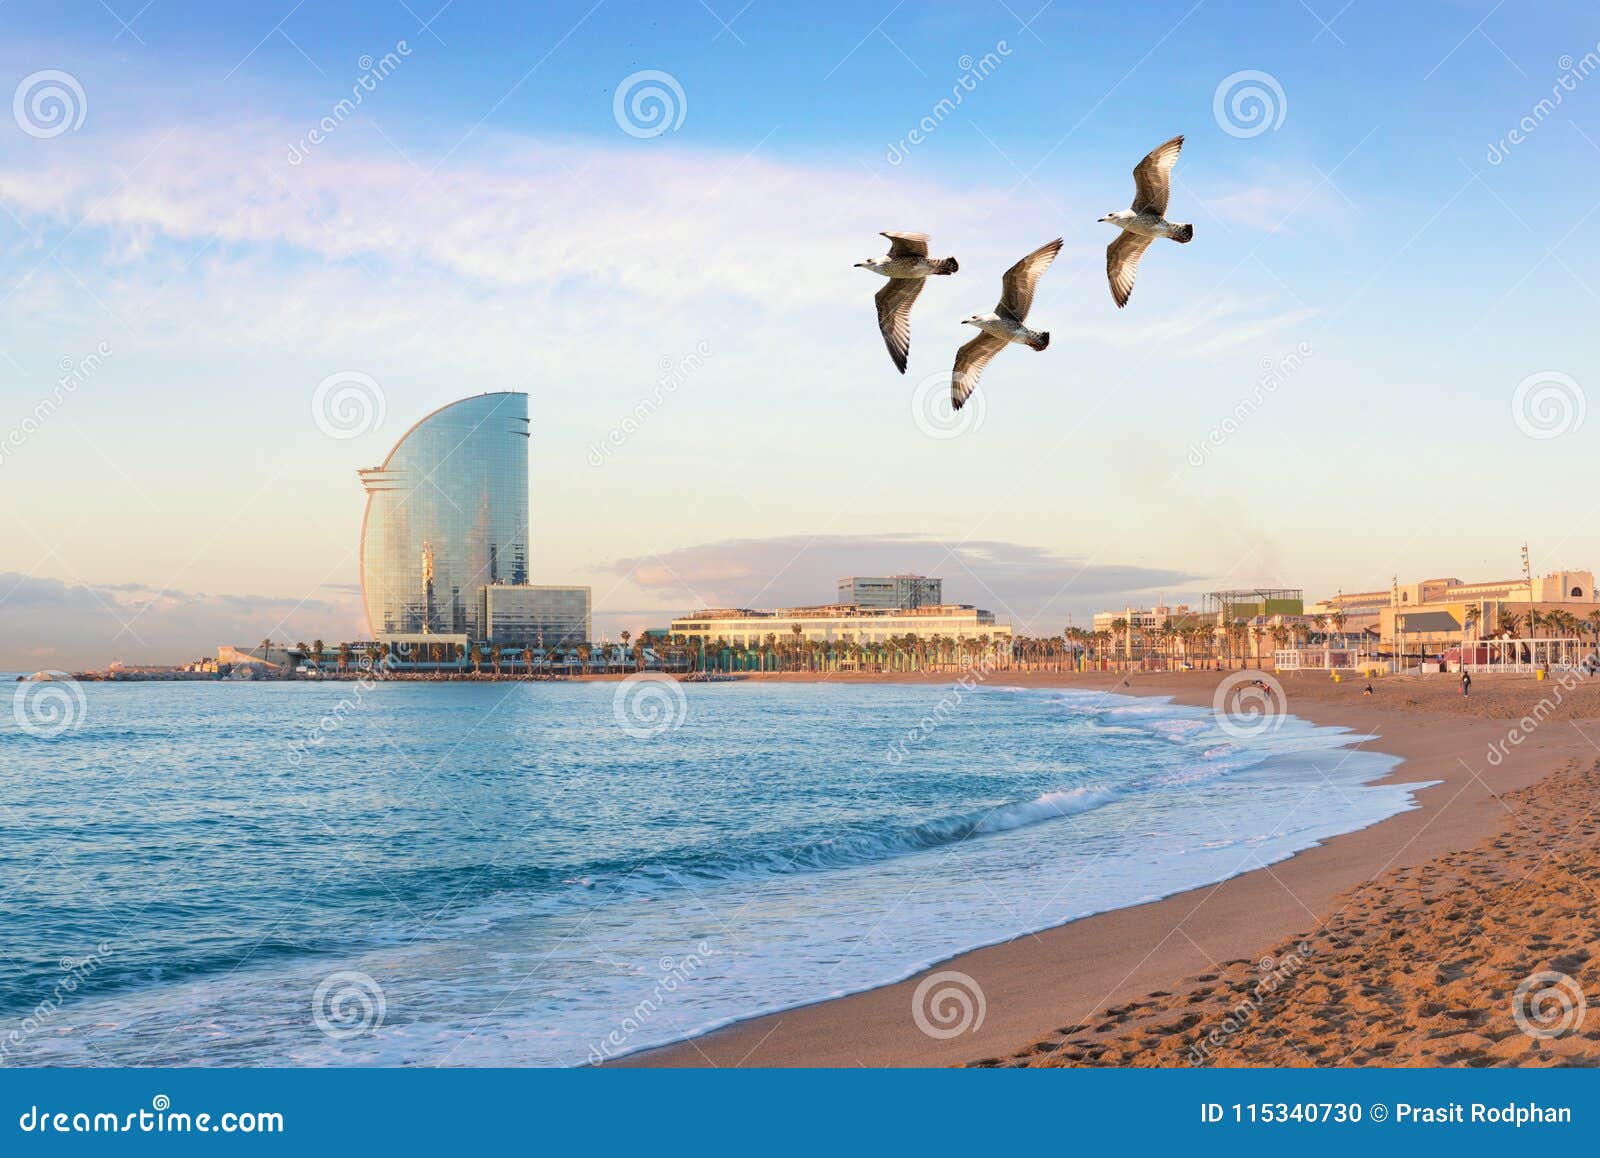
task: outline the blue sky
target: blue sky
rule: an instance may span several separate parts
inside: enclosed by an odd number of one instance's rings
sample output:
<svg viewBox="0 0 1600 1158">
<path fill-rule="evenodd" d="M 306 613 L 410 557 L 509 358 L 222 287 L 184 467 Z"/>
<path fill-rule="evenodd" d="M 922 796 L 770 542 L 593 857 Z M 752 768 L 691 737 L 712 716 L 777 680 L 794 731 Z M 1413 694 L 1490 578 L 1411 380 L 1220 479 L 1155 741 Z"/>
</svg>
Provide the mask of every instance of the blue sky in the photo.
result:
<svg viewBox="0 0 1600 1158">
<path fill-rule="evenodd" d="M 1435 574 L 1511 574 L 1525 537 L 1538 567 L 1593 567 L 1600 494 L 1590 483 L 1600 181 L 1600 18 L 1582 4 L 1044 4 L 628 4 L 347 4 L 25 3 L 0 4 L 0 94 L 16 98 L 0 125 L 0 486 L 0 665 L 23 667 L 197 653 L 224 638 L 357 632 L 355 547 L 363 496 L 356 480 L 421 413 L 478 389 L 532 392 L 535 579 L 593 583 L 603 630 L 651 625 L 699 603 L 823 599 L 843 571 L 921 565 L 945 575 L 947 592 L 1042 633 L 1106 604 L 1225 585 L 1304 585 L 1313 596 Z M 1041 285 L 1031 322 L 1054 335 L 1048 352 L 1006 351 L 986 372 L 974 420 L 915 411 L 940 391 L 967 314 L 992 307 L 1006 265 L 1058 234 L 1067 246 Z M 1128 205 L 1133 163 L 1176 132 L 1186 133 L 1170 215 L 1195 222 L 1195 243 L 1151 249 L 1128 310 L 1114 309 L 1104 279 L 1105 211 Z M 881 250 L 877 229 L 924 229 L 963 265 L 918 302 L 909 374 L 894 374 L 872 324 L 873 277 L 852 264 Z M 353 374 L 383 403 L 329 437 L 317 385 Z M 642 72 L 666 73 L 671 125 L 619 119 L 614 97 Z M 63 131 L 26 97 L 55 83 L 70 107 Z M 1227 97 L 1252 88 L 1266 98 L 1266 122 L 1247 120 Z M 62 395 L 63 365 L 83 379 Z"/>
</svg>

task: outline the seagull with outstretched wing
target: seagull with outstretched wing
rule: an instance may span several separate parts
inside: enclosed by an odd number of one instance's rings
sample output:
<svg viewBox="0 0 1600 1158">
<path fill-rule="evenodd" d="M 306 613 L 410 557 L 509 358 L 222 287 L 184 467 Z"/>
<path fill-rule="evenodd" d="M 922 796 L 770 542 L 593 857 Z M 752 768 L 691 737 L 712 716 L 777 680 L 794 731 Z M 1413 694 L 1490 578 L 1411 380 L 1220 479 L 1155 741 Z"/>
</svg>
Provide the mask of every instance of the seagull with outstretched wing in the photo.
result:
<svg viewBox="0 0 1600 1158">
<path fill-rule="evenodd" d="M 982 332 L 959 348 L 955 360 L 951 383 L 953 409 L 960 410 L 975 388 L 984 369 L 997 353 L 1011 343 L 1022 344 L 1036 351 L 1043 351 L 1049 344 L 1051 334 L 1030 329 L 1024 324 L 1031 307 L 1038 282 L 1062 248 L 1063 240 L 1058 238 L 1029 254 L 1010 268 L 1003 277 L 1001 298 L 993 313 L 968 317 L 963 323 L 976 326 Z"/>
<path fill-rule="evenodd" d="M 1189 243 L 1195 234 L 1191 223 L 1171 223 L 1166 218 L 1173 170 L 1185 139 L 1180 134 L 1152 150 L 1134 169 L 1135 194 L 1131 209 L 1113 211 L 1098 220 L 1117 226 L 1123 232 L 1108 246 L 1106 258 L 1107 276 L 1113 298 L 1119 308 L 1125 307 L 1131 295 L 1139 262 L 1155 238 L 1166 237 L 1180 243 Z"/>
<path fill-rule="evenodd" d="M 957 272 L 959 265 L 955 258 L 930 258 L 928 254 L 929 234 L 889 231 L 881 234 L 891 241 L 888 256 L 857 262 L 856 268 L 866 268 L 889 279 L 875 296 L 879 328 L 892 360 L 899 371 L 905 374 L 909 353 L 909 322 L 910 312 L 928 276 L 947 275 Z"/>
</svg>

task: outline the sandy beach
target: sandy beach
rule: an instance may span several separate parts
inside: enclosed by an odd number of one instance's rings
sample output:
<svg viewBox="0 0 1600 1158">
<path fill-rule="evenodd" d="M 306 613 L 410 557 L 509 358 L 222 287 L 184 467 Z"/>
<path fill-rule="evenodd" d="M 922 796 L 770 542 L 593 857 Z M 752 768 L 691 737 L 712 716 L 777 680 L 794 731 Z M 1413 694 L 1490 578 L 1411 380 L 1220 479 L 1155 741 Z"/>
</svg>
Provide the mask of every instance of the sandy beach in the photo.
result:
<svg viewBox="0 0 1600 1158">
<path fill-rule="evenodd" d="M 900 983 L 746 1021 L 615 1064 L 659 1066 L 1524 1065 L 1600 1063 L 1600 1019 L 1581 1019 L 1583 1001 L 1600 1002 L 1597 926 L 1600 857 L 1592 811 L 1600 799 L 1600 684 L 1510 675 L 1479 675 L 1467 699 L 1452 676 L 1382 677 L 1364 697 L 1365 681 L 1305 673 L 1281 679 L 1290 714 L 1375 737 L 1364 746 L 1403 758 L 1390 781 L 1439 783 L 1418 793 L 1419 807 L 1269 866 L 1244 864 L 1229 880 L 963 954 Z M 1212 672 L 1121 675 L 1003 672 L 988 680 L 993 685 L 1095 689 L 1210 706 L 1220 677 Z M 958 970 L 982 989 L 985 1008 L 981 1026 L 951 1038 L 931 1038 L 912 1017 L 916 987 L 934 973 Z M 828 680 L 902 680 L 949 684 L 955 676 L 828 676 Z"/>
</svg>

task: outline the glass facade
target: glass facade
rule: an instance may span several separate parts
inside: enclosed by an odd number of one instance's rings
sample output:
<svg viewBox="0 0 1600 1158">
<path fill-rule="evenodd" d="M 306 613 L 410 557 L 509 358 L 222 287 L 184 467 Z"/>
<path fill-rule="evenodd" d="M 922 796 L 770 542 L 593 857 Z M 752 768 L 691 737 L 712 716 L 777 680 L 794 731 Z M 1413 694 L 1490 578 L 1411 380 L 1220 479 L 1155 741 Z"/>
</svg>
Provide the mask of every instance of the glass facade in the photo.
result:
<svg viewBox="0 0 1600 1158">
<path fill-rule="evenodd" d="M 942 579 L 908 574 L 880 577 L 850 577 L 838 580 L 838 602 L 870 608 L 887 609 L 911 609 L 943 604 Z"/>
<path fill-rule="evenodd" d="M 362 533 L 362 590 L 370 629 L 375 637 L 398 634 L 464 634 L 476 640 L 485 638 L 482 589 L 491 583 L 526 584 L 528 576 L 529 431 L 528 396 L 518 391 L 479 395 L 450 404 L 423 418 L 397 443 L 382 466 L 359 472 L 369 497 Z"/>
<path fill-rule="evenodd" d="M 556 648 L 574 647 L 591 640 L 591 588 L 585 587 L 536 586 L 489 586 L 484 589 L 484 624 L 493 643 L 517 646 Z"/>
</svg>

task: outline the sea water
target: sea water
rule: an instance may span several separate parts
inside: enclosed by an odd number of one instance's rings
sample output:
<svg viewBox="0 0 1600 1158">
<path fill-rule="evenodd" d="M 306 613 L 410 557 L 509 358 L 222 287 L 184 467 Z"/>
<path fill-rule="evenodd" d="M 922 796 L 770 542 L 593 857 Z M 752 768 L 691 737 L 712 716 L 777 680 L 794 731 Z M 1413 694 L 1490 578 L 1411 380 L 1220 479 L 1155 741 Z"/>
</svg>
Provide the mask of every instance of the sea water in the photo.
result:
<svg viewBox="0 0 1600 1158">
<path fill-rule="evenodd" d="M 1206 710 L 1094 691 L 1009 689 L 985 685 L 493 683 L 90 683 L 66 730 L 41 735 L 0 710 L 0 1065 L 574 1065 L 614 1057 L 751 1016 L 895 981 L 961 951 L 1225 879 L 1415 806 L 1414 784 L 1376 784 L 1397 762 L 1363 747 L 1368 738 L 1280 714 L 1263 727 L 1227 727 Z"/>
</svg>

